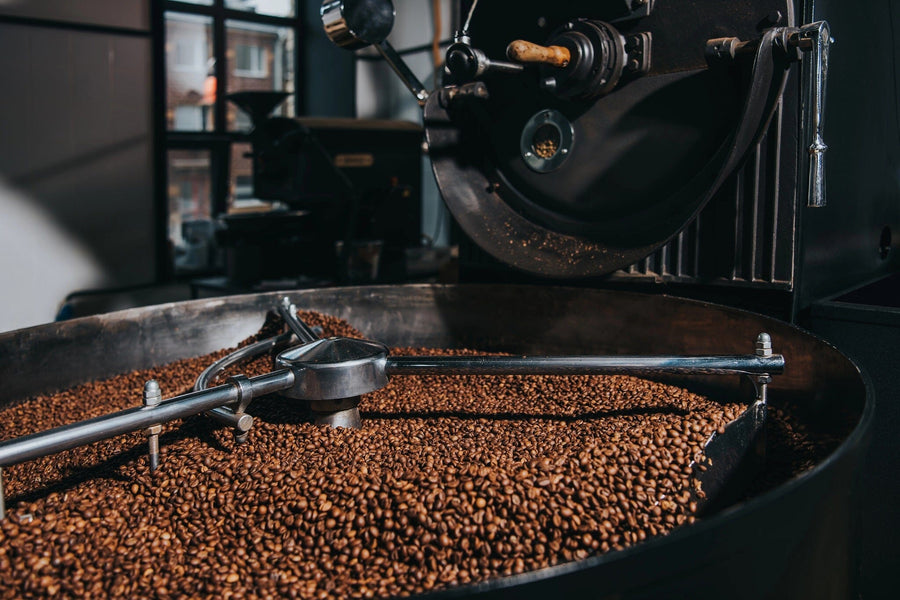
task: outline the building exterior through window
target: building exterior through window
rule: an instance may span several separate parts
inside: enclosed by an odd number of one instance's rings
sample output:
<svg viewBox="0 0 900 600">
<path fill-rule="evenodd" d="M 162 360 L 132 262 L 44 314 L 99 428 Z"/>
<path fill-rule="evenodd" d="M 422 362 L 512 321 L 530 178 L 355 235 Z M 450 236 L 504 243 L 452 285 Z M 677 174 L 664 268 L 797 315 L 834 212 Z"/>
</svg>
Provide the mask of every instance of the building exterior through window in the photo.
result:
<svg viewBox="0 0 900 600">
<path fill-rule="evenodd" d="M 241 138 L 251 127 L 250 117 L 225 99 L 228 93 L 247 90 L 296 92 L 298 56 L 299 25 L 297 0 L 200 0 L 193 2 L 160 0 L 164 7 L 166 132 L 168 191 L 168 234 L 176 273 L 213 272 L 219 267 L 215 246 L 215 220 L 221 213 L 252 203 L 252 162 L 245 156 L 250 147 Z M 292 95 L 274 113 L 291 118 L 297 114 L 297 102 Z"/>
</svg>

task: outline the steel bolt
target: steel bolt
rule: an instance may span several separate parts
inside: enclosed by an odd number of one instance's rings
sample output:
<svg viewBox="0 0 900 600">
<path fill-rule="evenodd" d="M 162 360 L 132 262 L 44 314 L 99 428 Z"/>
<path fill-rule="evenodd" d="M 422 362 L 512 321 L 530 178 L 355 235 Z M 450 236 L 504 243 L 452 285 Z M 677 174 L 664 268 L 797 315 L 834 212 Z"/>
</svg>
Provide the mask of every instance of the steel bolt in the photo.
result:
<svg viewBox="0 0 900 600">
<path fill-rule="evenodd" d="M 146 428 L 145 433 L 148 437 L 150 470 L 152 474 L 157 470 L 159 462 L 159 435 L 162 431 L 162 427 L 159 423 Z M 162 399 L 161 388 L 156 380 L 151 379 L 145 383 L 143 394 L 143 402 L 144 406 L 151 407 L 159 405 Z"/>
<path fill-rule="evenodd" d="M 764 332 L 758 335 L 756 342 L 756 355 L 765 357 L 773 355 L 772 348 L 772 343 L 770 335 Z"/>
</svg>

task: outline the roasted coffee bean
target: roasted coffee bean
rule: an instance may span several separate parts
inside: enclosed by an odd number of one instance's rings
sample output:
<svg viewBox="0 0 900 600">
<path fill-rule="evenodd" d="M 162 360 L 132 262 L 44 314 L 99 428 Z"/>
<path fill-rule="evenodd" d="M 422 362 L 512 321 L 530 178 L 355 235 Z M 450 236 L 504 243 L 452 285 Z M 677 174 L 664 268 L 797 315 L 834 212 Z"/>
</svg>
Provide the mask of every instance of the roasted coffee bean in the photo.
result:
<svg viewBox="0 0 900 600">
<path fill-rule="evenodd" d="M 691 496 L 691 461 L 696 460 L 707 437 L 743 411 L 741 404 L 717 402 L 682 389 L 631 377 L 422 377 L 395 377 L 387 387 L 362 398 L 362 430 L 331 429 L 310 424 L 297 403 L 271 398 L 256 400 L 248 410 L 256 419 L 246 444 L 235 445 L 232 434 L 202 416 L 163 425 L 160 470 L 149 474 L 145 436 L 138 432 L 5 469 L 9 516 L 0 525 L 0 597 L 47 596 L 134 597 L 217 596 L 355 598 L 403 596 L 532 570 L 630 546 L 694 520 L 697 504 Z M 200 371 L 224 352 L 147 369 L 37 397 L 0 410 L 0 440 L 139 405 L 144 381 L 157 378 L 166 398 L 189 390 Z M 822 444 L 805 437 L 802 444 L 782 444 L 782 463 L 806 469 L 821 456 Z M 310 325 L 321 325 L 328 335 L 362 337 L 345 322 L 313 313 L 300 314 Z M 271 355 L 246 363 L 230 374 L 256 375 L 272 370 Z M 795 440 L 801 428 L 773 409 L 781 439 Z M 394 349 L 393 353 L 473 354 L 463 350 Z M 252 340 L 267 336 L 281 324 L 272 321 Z"/>
</svg>

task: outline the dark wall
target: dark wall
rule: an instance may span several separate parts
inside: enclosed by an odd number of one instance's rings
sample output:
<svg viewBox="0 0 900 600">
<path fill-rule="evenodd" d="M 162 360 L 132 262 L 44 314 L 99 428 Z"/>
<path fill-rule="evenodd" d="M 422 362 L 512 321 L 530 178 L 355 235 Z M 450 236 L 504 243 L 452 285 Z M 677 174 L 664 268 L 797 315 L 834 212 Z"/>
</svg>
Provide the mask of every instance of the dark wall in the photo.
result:
<svg viewBox="0 0 900 600">
<path fill-rule="evenodd" d="M 152 168 L 151 87 L 151 42 L 148 1 L 121 2 L 103 0 L 87 3 L 48 0 L 44 2 L 0 2 L 0 71 L 3 81 L 0 109 L 0 271 L 5 286 L 0 302 L 0 329 L 16 328 L 52 320 L 62 299 L 73 290 L 104 286 L 124 286 L 152 282 L 157 270 Z"/>
<path fill-rule="evenodd" d="M 844 0 L 816 0 L 813 19 L 828 19 L 835 43 L 831 50 L 824 134 L 829 149 L 826 155 L 826 181 L 827 207 L 801 210 L 801 227 L 805 251 L 801 259 L 801 300 L 827 297 L 900 269 L 900 109 L 898 90 L 900 47 L 897 32 L 900 28 L 900 5 L 894 0 L 874 0 L 863 4 Z M 885 255 L 879 250 L 884 229 L 889 227 L 893 249 Z M 801 160 L 805 170 L 805 151 L 808 141 L 801 139 Z"/>
</svg>

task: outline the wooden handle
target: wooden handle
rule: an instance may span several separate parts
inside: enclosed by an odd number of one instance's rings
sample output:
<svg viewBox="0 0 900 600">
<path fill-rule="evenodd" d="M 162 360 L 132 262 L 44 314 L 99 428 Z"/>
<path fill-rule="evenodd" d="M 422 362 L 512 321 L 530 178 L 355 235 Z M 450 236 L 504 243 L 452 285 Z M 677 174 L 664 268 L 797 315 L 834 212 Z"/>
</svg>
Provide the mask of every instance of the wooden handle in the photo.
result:
<svg viewBox="0 0 900 600">
<path fill-rule="evenodd" d="M 546 47 L 522 40 L 515 40 L 508 45 L 507 50 L 507 55 L 510 60 L 522 63 L 532 63 L 545 64 L 562 68 L 567 66 L 571 58 L 570 52 L 567 48 L 560 46 L 552 46 Z"/>
</svg>

